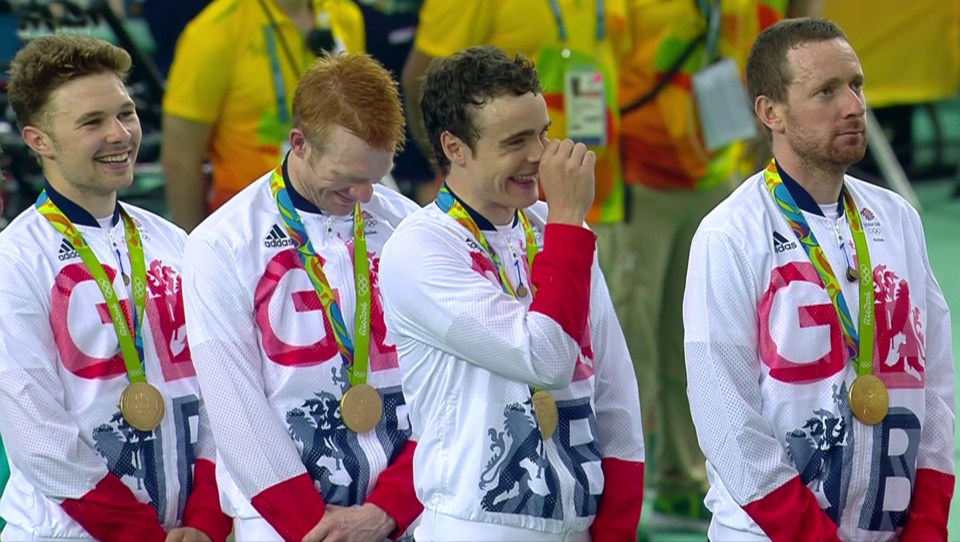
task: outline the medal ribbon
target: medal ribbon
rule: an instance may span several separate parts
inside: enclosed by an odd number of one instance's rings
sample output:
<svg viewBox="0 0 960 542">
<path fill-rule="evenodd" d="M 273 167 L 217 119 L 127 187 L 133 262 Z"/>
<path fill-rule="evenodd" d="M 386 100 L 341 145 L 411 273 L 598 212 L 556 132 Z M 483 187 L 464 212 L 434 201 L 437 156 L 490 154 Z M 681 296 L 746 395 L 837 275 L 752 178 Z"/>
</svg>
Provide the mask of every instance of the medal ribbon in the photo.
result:
<svg viewBox="0 0 960 542">
<path fill-rule="evenodd" d="M 363 215 L 359 202 L 354 207 L 354 244 L 353 255 L 355 286 L 357 305 L 355 316 L 355 341 L 349 337 L 344 317 L 323 269 L 320 258 L 314 249 L 301 219 L 290 198 L 283 176 L 283 164 L 274 169 L 270 182 L 270 187 L 277 204 L 282 220 L 290 237 L 295 242 L 300 260 L 312 283 L 332 328 L 340 352 L 347 365 L 347 371 L 351 387 L 366 383 L 369 360 L 371 302 L 372 298 Z"/>
<path fill-rule="evenodd" d="M 72 244 L 99 288 L 107 305 L 114 328 L 118 338 L 121 355 L 131 383 L 147 382 L 143 364 L 144 355 L 141 324 L 144 320 L 144 312 L 146 301 L 146 270 L 144 253 L 140 235 L 132 219 L 121 206 L 119 211 L 124 224 L 124 234 L 131 261 L 134 306 L 132 311 L 133 321 L 133 330 L 132 334 L 115 290 L 102 265 L 77 228 L 47 194 L 45 190 L 40 195 L 35 204 L 37 211 L 50 222 L 52 226 Z"/>
<path fill-rule="evenodd" d="M 492 249 L 482 232 L 467 210 L 453 194 L 445 184 L 440 189 L 436 202 L 439 208 L 453 218 L 471 233 L 477 240 L 481 247 L 491 259 L 497 269 L 501 284 L 504 291 L 513 297 L 518 298 L 516 291 L 510 281 L 500 258 Z M 519 219 L 524 230 L 525 238 L 525 245 L 529 268 L 532 270 L 533 262 L 538 250 L 535 239 L 535 233 L 526 216 L 522 211 L 518 211 Z M 531 292 L 533 287 L 531 282 Z"/>
<path fill-rule="evenodd" d="M 856 249 L 858 261 L 860 316 L 859 331 L 855 328 L 841 289 L 841 284 L 831 267 L 823 250 L 779 174 L 775 161 L 771 161 L 764 173 L 764 181 L 779 209 L 803 247 L 821 279 L 838 315 L 850 358 L 854 361 L 857 376 L 872 374 L 875 326 L 874 311 L 874 281 L 869 251 L 858 210 L 851 194 L 846 188 L 842 191 L 845 214 L 850 227 Z"/>
</svg>

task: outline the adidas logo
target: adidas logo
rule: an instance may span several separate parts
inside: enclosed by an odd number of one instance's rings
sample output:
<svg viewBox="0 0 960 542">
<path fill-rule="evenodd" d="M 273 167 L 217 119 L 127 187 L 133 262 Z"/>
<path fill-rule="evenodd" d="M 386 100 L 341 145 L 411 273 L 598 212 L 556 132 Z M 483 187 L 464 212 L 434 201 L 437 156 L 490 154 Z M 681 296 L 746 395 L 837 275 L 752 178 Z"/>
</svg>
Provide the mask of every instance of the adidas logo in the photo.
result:
<svg viewBox="0 0 960 542">
<path fill-rule="evenodd" d="M 287 233 L 277 224 L 274 225 L 267 235 L 264 240 L 264 246 L 268 248 L 281 248 L 290 246 L 294 246 L 294 243 Z"/>
<path fill-rule="evenodd" d="M 773 243 L 775 252 L 780 253 L 797 248 L 797 242 L 790 241 L 777 231 L 774 231 L 773 236 Z"/>
<path fill-rule="evenodd" d="M 79 254 L 71 243 L 67 240 L 63 239 L 59 249 L 59 253 L 58 258 L 61 261 L 65 261 L 71 259 L 78 258 Z"/>
</svg>

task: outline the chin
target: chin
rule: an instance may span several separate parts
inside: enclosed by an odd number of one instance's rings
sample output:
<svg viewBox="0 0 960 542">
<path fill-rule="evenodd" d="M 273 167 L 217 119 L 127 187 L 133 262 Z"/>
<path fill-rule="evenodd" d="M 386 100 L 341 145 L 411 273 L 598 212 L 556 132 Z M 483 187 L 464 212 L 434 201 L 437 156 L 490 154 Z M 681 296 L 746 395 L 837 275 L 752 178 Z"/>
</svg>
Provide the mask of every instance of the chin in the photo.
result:
<svg viewBox="0 0 960 542">
<path fill-rule="evenodd" d="M 338 216 L 344 216 L 353 212 L 355 204 L 346 204 L 342 202 L 337 198 L 332 198 L 334 199 L 326 201 L 323 205 L 316 206 L 325 212 Z"/>
<path fill-rule="evenodd" d="M 131 171 L 130 175 L 120 176 L 105 180 L 100 184 L 109 191 L 118 191 L 126 189 L 133 185 L 134 177 Z"/>
<path fill-rule="evenodd" d="M 537 202 L 539 198 L 538 184 L 534 184 L 531 188 L 522 188 L 515 186 L 509 191 L 508 196 L 511 207 L 520 208 L 525 208 L 530 206 Z"/>
<path fill-rule="evenodd" d="M 835 155 L 835 163 L 844 165 L 844 167 L 848 167 L 861 161 L 865 156 L 867 148 L 863 147 L 858 149 L 845 149 Z"/>
</svg>

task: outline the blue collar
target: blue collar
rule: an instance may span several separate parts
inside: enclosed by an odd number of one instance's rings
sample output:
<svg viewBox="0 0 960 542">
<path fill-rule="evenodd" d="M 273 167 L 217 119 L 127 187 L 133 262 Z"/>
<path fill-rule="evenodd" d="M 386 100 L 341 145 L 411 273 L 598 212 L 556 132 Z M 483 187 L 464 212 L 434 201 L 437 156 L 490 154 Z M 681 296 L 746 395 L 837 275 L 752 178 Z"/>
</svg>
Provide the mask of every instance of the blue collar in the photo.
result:
<svg viewBox="0 0 960 542">
<path fill-rule="evenodd" d="M 73 224 L 99 228 L 100 224 L 92 214 L 57 191 L 47 179 L 44 188 L 45 192 L 53 202 Z M 116 202 L 110 225 L 115 226 L 120 220 L 120 212 L 119 201 Z"/>
<path fill-rule="evenodd" d="M 802 210 L 814 215 L 824 216 L 820 206 L 805 189 L 784 170 L 777 161 L 776 165 L 778 172 L 784 184 L 793 198 L 798 207 Z M 845 186 L 843 186 L 838 199 L 838 203 L 842 209 Z"/>
<path fill-rule="evenodd" d="M 456 195 L 457 194 L 444 183 L 444 185 L 450 193 L 463 207 L 481 231 L 496 231 L 496 226 Z M 511 227 L 516 226 L 519 222 L 519 216 L 516 210 Z"/>
<path fill-rule="evenodd" d="M 282 166 L 282 175 L 285 187 L 292 202 L 295 208 L 301 211 L 318 214 L 323 214 L 322 210 L 302 195 L 295 189 L 293 184 L 290 180 L 288 173 L 288 155 L 283 161 Z"/>
</svg>

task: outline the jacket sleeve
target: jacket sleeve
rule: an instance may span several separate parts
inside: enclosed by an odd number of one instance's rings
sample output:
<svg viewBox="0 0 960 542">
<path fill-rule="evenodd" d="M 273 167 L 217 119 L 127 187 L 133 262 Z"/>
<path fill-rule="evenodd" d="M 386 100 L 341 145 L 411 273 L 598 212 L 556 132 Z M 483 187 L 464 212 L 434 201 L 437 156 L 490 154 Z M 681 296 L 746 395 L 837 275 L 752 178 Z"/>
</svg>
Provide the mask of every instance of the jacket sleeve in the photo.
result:
<svg viewBox="0 0 960 542">
<path fill-rule="evenodd" d="M 929 263 L 922 227 L 918 216 L 913 212 L 913 221 L 926 272 L 925 291 L 927 311 L 926 357 L 925 364 L 925 417 L 917 459 L 917 473 L 907 520 L 901 538 L 905 542 L 947 542 L 947 523 L 954 487 L 955 383 L 951 336 L 950 312 Z"/>
<path fill-rule="evenodd" d="M 743 252 L 725 232 L 702 230 L 695 235 L 691 250 L 683 306 L 688 394 L 692 416 L 701 447 L 709 464 L 715 469 L 726 490 L 773 542 L 799 540 L 798 533 L 807 541 L 837 541 L 837 526 L 819 506 L 813 493 L 802 483 L 796 470 L 788 460 L 786 452 L 761 413 L 763 401 L 759 385 L 761 369 L 757 354 L 758 328 L 756 311 L 759 298 L 757 283 Z"/>
<path fill-rule="evenodd" d="M 381 261 L 381 286 L 391 324 L 396 332 L 409 335 L 510 380 L 545 389 L 557 389 L 570 385 L 589 311 L 590 279 L 595 243 L 595 234 L 580 226 L 546 225 L 544 247 L 534 261 L 531 280 L 536 290 L 536 296 L 529 310 L 520 301 L 502 291 L 488 258 L 463 236 L 458 238 L 437 231 L 441 224 L 425 225 L 421 223 L 393 235 L 385 247 Z"/>
<path fill-rule="evenodd" d="M 264 518 L 285 540 L 299 542 L 323 517 L 325 503 L 306 471 L 296 447 L 282 423 L 267 402 L 260 363 L 261 358 L 252 296 L 246 294 L 249 287 L 240 280 L 229 249 L 218 240 L 208 240 L 193 234 L 188 240 L 185 251 L 183 283 L 188 335 L 210 425 L 222 465 L 231 476 L 242 494 Z"/>
<path fill-rule="evenodd" d="M 404 534 L 409 526 L 419 517 L 423 510 L 423 506 L 419 501 L 414 490 L 413 479 L 413 458 L 417 442 L 411 438 L 404 446 L 394 460 L 379 476 L 376 484 L 366 502 L 377 506 L 386 512 L 396 523 L 396 528 L 390 537 L 395 539 Z"/>
<path fill-rule="evenodd" d="M 59 376 L 59 358 L 51 325 L 48 297 L 32 272 L 22 272 L 23 265 L 5 257 L 0 260 L 0 302 L 3 316 L 0 320 L 0 432 L 3 436 L 9 461 L 29 483 L 47 498 L 60 504 L 62 509 L 94 537 L 107 542 L 128 540 L 163 541 L 166 535 L 153 508 L 139 501 L 134 494 L 119 478 L 108 472 L 105 462 L 80 436 L 80 428 L 65 407 L 65 390 Z"/>
<path fill-rule="evenodd" d="M 593 352 L 596 383 L 596 413 L 599 436 L 603 452 L 601 466 L 604 476 L 604 487 L 596 517 L 590 531 L 594 540 L 631 542 L 635 540 L 643 503 L 645 453 L 637 382 L 624 337 L 599 265 L 594 263 L 591 301 L 591 335 L 589 343 Z"/>
<path fill-rule="evenodd" d="M 195 451 L 196 457 L 193 470 L 193 484 L 184 513 L 184 525 L 198 529 L 208 535 L 213 542 L 224 542 L 232 530 L 232 521 L 221 509 L 215 471 L 215 448 L 205 405 L 201 403 L 199 419 L 199 432 Z"/>
</svg>

